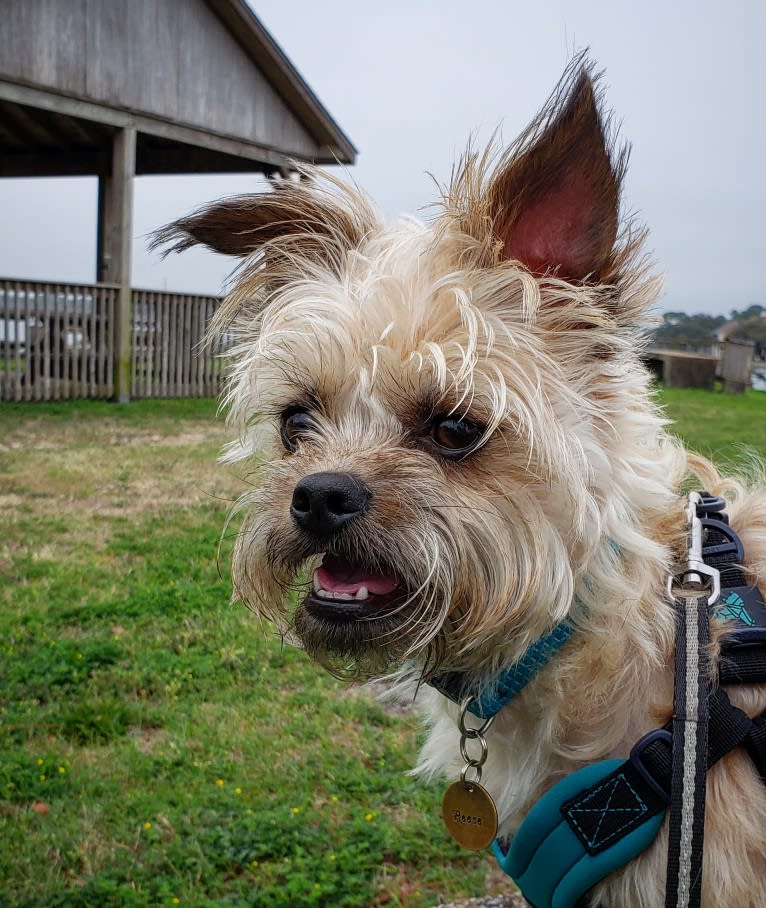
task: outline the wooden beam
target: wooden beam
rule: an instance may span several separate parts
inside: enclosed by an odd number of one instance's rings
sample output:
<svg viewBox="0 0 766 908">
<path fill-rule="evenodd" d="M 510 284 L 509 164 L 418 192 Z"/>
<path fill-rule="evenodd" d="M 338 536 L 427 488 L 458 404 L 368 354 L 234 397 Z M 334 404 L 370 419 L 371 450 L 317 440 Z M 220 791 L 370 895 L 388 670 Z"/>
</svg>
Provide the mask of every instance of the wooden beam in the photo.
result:
<svg viewBox="0 0 766 908">
<path fill-rule="evenodd" d="M 316 96 L 278 44 L 244 0 L 207 0 L 208 4 L 268 79 L 290 109 L 293 110 L 320 147 L 318 155 L 314 159 L 316 163 L 355 163 L 357 150 Z"/>
<path fill-rule="evenodd" d="M 264 163 L 276 168 L 290 165 L 289 155 L 266 146 L 210 131 L 204 130 L 114 107 L 74 98 L 31 86 L 6 81 L 0 78 L 0 99 L 57 113 L 80 118 L 120 129 L 131 128 L 138 132 Z M 325 162 L 323 158 L 317 158 L 320 163 Z"/>
<path fill-rule="evenodd" d="M 97 204 L 97 242 L 95 278 L 97 283 L 106 283 L 107 263 L 111 257 L 108 251 L 109 240 L 107 236 L 108 229 L 107 222 L 109 215 L 108 195 L 111 182 L 111 174 L 107 169 L 98 175 Z"/>
<path fill-rule="evenodd" d="M 275 170 L 274 166 L 265 162 L 224 154 L 219 151 L 213 152 L 207 149 L 179 144 L 158 146 L 150 144 L 143 136 L 139 136 L 137 155 L 136 175 L 194 173 L 247 173 L 262 172 L 269 173 Z"/>
<path fill-rule="evenodd" d="M 34 115 L 38 112 L 33 108 L 16 105 L 4 105 L 3 118 L 9 122 L 14 132 L 23 135 L 28 134 L 34 137 L 35 144 L 44 148 L 52 148 L 56 146 L 58 136 Z"/>
</svg>

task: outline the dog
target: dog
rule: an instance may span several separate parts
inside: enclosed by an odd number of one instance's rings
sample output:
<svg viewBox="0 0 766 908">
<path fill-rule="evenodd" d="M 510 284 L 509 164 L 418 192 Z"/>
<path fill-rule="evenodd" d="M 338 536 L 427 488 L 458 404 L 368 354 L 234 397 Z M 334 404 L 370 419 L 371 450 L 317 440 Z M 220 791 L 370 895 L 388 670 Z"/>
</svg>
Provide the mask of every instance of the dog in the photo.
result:
<svg viewBox="0 0 766 908">
<path fill-rule="evenodd" d="M 300 179 L 275 180 L 269 192 L 215 202 L 159 231 L 155 242 L 179 251 L 197 243 L 243 260 L 213 329 L 233 337 L 231 372 L 223 401 L 238 434 L 223 457 L 230 462 L 256 458 L 257 484 L 239 503 L 244 514 L 231 569 L 235 595 L 339 677 L 363 679 L 390 673 L 416 694 L 429 730 L 416 771 L 453 780 L 478 766 L 488 798 L 496 805 L 499 842 L 510 843 L 534 804 L 562 778 L 605 759 L 626 759 L 635 741 L 672 717 L 676 613 L 665 587 L 673 565 L 684 561 L 688 535 L 685 484 L 725 498 L 729 519 L 745 546 L 743 568 L 750 584 L 766 584 L 766 492 L 761 484 L 724 476 L 669 434 L 640 357 L 660 285 L 644 252 L 644 230 L 620 212 L 621 185 L 627 162 L 590 59 L 575 59 L 542 111 L 508 149 L 468 150 L 456 166 L 432 220 L 386 223 L 358 187 L 311 167 L 300 167 Z M 708 771 L 701 904 L 717 908 L 766 907 L 766 787 L 745 748 L 736 747 Z M 439 678 L 458 677 L 461 688 L 481 690 L 563 623 L 573 632 L 479 736 L 464 709 L 440 689 Z M 664 904 L 668 819 L 645 850 L 592 885 L 585 898 L 593 908 L 658 908 Z M 730 687 L 730 700 L 752 718 L 766 711 L 766 684 Z M 711 623 L 711 675 L 727 624 L 721 619 Z M 462 756 L 458 719 L 469 726 Z M 487 753 L 470 751 L 479 737 Z"/>
</svg>

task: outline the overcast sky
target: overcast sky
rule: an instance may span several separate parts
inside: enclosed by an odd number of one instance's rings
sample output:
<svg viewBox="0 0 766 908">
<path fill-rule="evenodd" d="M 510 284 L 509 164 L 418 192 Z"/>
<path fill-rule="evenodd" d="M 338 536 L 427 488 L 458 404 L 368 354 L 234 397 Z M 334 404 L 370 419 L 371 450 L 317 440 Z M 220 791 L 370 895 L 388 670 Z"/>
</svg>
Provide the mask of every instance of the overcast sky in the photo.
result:
<svg viewBox="0 0 766 908">
<path fill-rule="evenodd" d="M 605 74 L 606 94 L 633 148 L 624 201 L 650 228 L 650 248 L 666 280 L 662 308 L 724 313 L 766 300 L 764 210 L 766 206 L 766 70 L 763 45 L 766 28 L 766 4 L 761 0 L 635 2 L 559 0 L 520 3 L 507 0 L 392 0 L 382 3 L 365 0 L 252 0 L 252 7 L 359 151 L 358 164 L 350 172 L 391 218 L 423 208 L 435 195 L 429 172 L 443 182 L 471 134 L 484 142 L 499 125 L 509 142 L 542 105 L 574 51 L 587 47 Z M 95 271 L 96 180 L 6 180 L 0 180 L 0 276 L 91 281 Z M 162 262 L 145 252 L 144 234 L 212 198 L 255 189 L 257 177 L 139 177 L 135 197 L 134 283 L 138 286 L 194 292 L 219 292 L 231 267 L 230 260 L 197 250 Z"/>
</svg>

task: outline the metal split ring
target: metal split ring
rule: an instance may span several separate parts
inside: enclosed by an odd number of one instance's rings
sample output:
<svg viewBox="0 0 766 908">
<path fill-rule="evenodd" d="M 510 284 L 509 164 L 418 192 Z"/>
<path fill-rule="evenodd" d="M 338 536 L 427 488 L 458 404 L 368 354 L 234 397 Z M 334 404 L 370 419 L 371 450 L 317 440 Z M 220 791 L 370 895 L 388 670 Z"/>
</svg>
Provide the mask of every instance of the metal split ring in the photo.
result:
<svg viewBox="0 0 766 908">
<path fill-rule="evenodd" d="M 469 707 L 474 701 L 475 697 L 469 697 L 462 702 L 458 719 L 458 727 L 461 735 L 460 742 L 460 751 L 462 758 L 466 761 L 460 773 L 460 779 L 463 784 L 468 785 L 473 784 L 465 779 L 469 769 L 474 769 L 477 777 L 473 780 L 476 785 L 480 784 L 482 776 L 482 768 L 488 756 L 488 744 L 484 736 L 494 720 L 494 716 L 485 719 L 480 727 L 471 727 L 466 724 L 466 717 Z M 477 740 L 481 749 L 479 757 L 473 757 L 469 754 L 467 745 L 469 740 Z"/>
<path fill-rule="evenodd" d="M 458 719 L 458 728 L 463 738 L 473 739 L 483 736 L 493 723 L 495 717 L 491 716 L 485 720 L 481 726 L 477 727 L 470 727 L 465 724 L 465 718 L 470 706 L 477 699 L 473 695 L 465 699 L 461 704 Z"/>
<path fill-rule="evenodd" d="M 469 761 L 462 769 L 460 773 L 460 781 L 466 785 L 470 785 L 472 783 L 467 781 L 466 776 L 469 769 L 473 768 L 476 772 L 476 778 L 472 781 L 476 784 L 480 784 L 482 776 L 482 766 Z"/>
<path fill-rule="evenodd" d="M 468 754 L 467 744 L 468 738 L 462 736 L 460 743 L 460 752 L 462 757 L 468 765 L 480 767 L 485 763 L 488 753 L 488 747 L 486 739 L 481 735 L 477 735 L 475 739 L 478 741 L 481 747 L 481 752 L 479 758 L 473 758 Z"/>
</svg>

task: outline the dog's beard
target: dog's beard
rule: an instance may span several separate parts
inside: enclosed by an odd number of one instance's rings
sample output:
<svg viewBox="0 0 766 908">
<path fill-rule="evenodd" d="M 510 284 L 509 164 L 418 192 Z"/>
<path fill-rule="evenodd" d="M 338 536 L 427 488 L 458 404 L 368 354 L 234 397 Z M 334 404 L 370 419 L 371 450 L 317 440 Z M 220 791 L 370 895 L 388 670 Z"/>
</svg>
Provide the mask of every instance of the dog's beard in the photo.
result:
<svg viewBox="0 0 766 908">
<path fill-rule="evenodd" d="M 447 490 L 429 503 L 401 505 L 397 526 L 393 530 L 365 517 L 322 544 L 279 516 L 281 510 L 267 490 L 261 489 L 244 523 L 234 556 L 233 575 L 236 594 L 258 613 L 275 622 L 284 635 L 300 643 L 309 655 L 339 677 L 374 677 L 414 656 L 425 678 L 444 667 L 463 669 L 474 667 L 502 640 L 504 653 L 522 652 L 532 639 L 564 616 L 572 597 L 572 580 L 560 536 L 542 514 L 528 510 L 524 523 L 481 502 L 460 501 Z M 367 586 L 367 595 L 357 598 L 361 586 Z M 541 567 L 540 550 L 549 552 Z"/>
<path fill-rule="evenodd" d="M 246 581 L 244 587 L 255 594 L 255 610 L 262 611 L 263 602 L 281 602 L 287 634 L 297 639 L 309 655 L 337 675 L 365 677 L 379 674 L 414 652 L 427 650 L 444 621 L 446 606 L 453 598 L 453 582 L 432 541 L 421 537 L 417 542 L 400 533 L 398 537 L 372 540 L 362 527 L 345 532 L 324 545 L 309 539 L 294 528 L 267 531 L 257 585 Z M 258 538 L 257 519 L 247 535 L 251 543 Z M 292 610 L 284 606 L 289 602 L 297 603 Z"/>
</svg>

